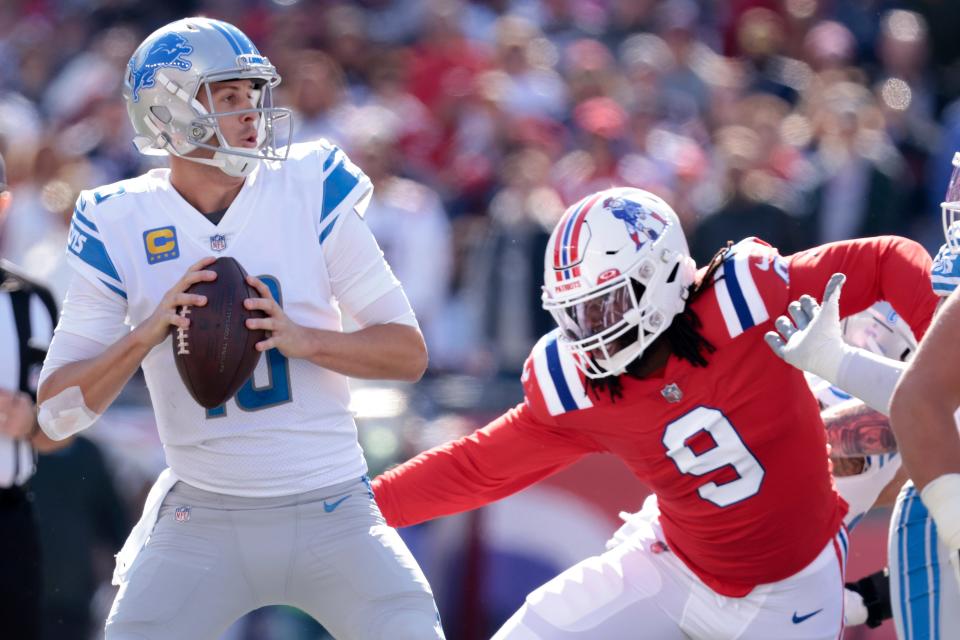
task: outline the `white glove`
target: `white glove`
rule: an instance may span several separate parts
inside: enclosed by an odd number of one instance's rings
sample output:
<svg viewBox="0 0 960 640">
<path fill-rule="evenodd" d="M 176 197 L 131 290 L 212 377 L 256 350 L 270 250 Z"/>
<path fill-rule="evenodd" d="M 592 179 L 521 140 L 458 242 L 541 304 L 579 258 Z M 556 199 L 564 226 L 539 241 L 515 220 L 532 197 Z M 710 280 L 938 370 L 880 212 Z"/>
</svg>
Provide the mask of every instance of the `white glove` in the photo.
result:
<svg viewBox="0 0 960 640">
<path fill-rule="evenodd" d="M 844 605 L 843 610 L 845 627 L 859 626 L 866 623 L 869 616 L 869 612 L 860 593 L 844 588 Z"/>
<path fill-rule="evenodd" d="M 788 305 L 789 317 L 782 315 L 774 322 L 779 333 L 771 331 L 765 335 L 765 340 L 773 351 L 788 363 L 800 369 L 814 374 L 836 385 L 841 364 L 846 353 L 853 349 L 843 341 L 839 315 L 839 299 L 845 275 L 840 272 L 831 276 L 825 288 L 822 307 L 812 296 L 806 295 Z"/>
</svg>

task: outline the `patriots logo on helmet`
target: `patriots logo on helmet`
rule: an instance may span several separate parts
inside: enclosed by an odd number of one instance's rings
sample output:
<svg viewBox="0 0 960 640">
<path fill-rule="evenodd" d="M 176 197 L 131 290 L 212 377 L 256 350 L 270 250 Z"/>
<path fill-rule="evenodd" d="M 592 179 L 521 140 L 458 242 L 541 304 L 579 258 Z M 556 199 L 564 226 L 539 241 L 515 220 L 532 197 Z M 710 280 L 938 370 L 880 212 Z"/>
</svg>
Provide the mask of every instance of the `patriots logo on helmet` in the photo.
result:
<svg viewBox="0 0 960 640">
<path fill-rule="evenodd" d="M 193 48 L 184 37 L 177 33 L 169 33 L 160 37 L 153 45 L 141 64 L 137 66 L 133 57 L 129 62 L 130 82 L 132 89 L 132 101 L 138 102 L 140 89 L 155 87 L 155 74 L 161 67 L 170 67 L 182 70 L 189 70 L 193 64 L 185 58 L 193 52 Z"/>
<path fill-rule="evenodd" d="M 620 197 L 608 197 L 603 203 L 603 207 L 608 210 L 618 219 L 623 221 L 629 236 L 634 243 L 637 250 L 644 246 L 648 240 L 654 242 L 658 239 L 668 224 L 664 218 L 637 202 Z"/>
</svg>

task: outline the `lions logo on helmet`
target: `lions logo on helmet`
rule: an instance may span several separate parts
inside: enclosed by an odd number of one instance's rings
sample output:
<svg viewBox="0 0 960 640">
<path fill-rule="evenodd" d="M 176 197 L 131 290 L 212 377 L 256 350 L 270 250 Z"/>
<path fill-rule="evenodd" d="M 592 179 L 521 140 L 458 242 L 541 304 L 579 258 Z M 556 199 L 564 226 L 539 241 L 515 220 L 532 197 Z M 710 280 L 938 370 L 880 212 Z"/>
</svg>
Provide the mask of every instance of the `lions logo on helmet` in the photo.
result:
<svg viewBox="0 0 960 640">
<path fill-rule="evenodd" d="M 160 67 L 174 67 L 181 70 L 190 70 L 192 63 L 185 58 L 193 51 L 193 47 L 187 43 L 184 37 L 177 33 L 170 33 L 161 37 L 155 42 L 143 61 L 140 65 L 136 65 L 136 58 L 132 58 L 129 63 L 130 81 L 132 88 L 132 100 L 138 103 L 140 89 L 154 87 L 156 73 Z"/>
<path fill-rule="evenodd" d="M 183 19 L 165 26 L 148 36 L 135 51 L 128 64 L 123 91 L 128 113 L 135 132 L 134 143 L 140 152 L 149 155 L 173 155 L 198 163 L 214 166 L 231 176 L 244 177 L 252 173 L 260 160 L 284 160 L 289 152 L 291 110 L 273 106 L 272 90 L 281 82 L 276 68 L 258 51 L 252 41 L 235 26 L 218 20 L 196 17 Z M 251 108 L 217 112 L 213 107 L 212 86 L 219 82 L 245 81 L 251 82 Z M 231 146 L 220 129 L 220 117 L 242 117 L 248 114 L 253 117 L 256 128 L 257 147 Z M 207 150 L 212 156 L 193 153 L 199 149 Z M 206 97 L 206 107 L 200 97 Z"/>
</svg>

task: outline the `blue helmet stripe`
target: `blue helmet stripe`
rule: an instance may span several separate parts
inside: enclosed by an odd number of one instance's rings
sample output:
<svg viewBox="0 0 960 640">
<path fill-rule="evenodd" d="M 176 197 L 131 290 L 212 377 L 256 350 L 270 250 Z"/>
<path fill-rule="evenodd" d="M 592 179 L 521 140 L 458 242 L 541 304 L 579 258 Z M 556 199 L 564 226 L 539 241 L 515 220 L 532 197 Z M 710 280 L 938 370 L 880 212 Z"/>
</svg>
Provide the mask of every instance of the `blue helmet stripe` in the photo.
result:
<svg viewBox="0 0 960 640">
<path fill-rule="evenodd" d="M 230 45 L 233 49 L 235 54 L 240 55 L 242 52 L 238 43 L 232 34 L 225 28 L 224 23 L 212 20 L 208 22 L 212 27 L 221 33 L 227 40 Z"/>
<path fill-rule="evenodd" d="M 259 53 L 255 46 L 246 34 L 230 23 L 221 23 L 234 37 L 243 54 L 259 54 Z"/>
</svg>

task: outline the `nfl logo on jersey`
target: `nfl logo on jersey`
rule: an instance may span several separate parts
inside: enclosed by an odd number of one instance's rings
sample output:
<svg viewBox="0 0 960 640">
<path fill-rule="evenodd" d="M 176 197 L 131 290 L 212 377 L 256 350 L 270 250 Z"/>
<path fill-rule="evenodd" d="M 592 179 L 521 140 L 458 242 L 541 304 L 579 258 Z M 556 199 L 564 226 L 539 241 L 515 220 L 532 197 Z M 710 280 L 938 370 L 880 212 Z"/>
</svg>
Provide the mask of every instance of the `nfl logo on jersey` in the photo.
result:
<svg viewBox="0 0 960 640">
<path fill-rule="evenodd" d="M 184 523 L 190 520 L 190 512 L 191 510 L 189 506 L 183 506 L 175 508 L 175 518 L 176 522 L 180 523 Z"/>
<path fill-rule="evenodd" d="M 682 400 L 683 394 L 677 383 L 671 383 L 664 387 L 661 392 L 662 396 L 670 403 L 676 403 Z"/>
<path fill-rule="evenodd" d="M 212 250 L 217 252 L 222 251 L 226 248 L 226 239 L 224 235 L 218 234 L 210 237 L 210 246 Z"/>
</svg>

